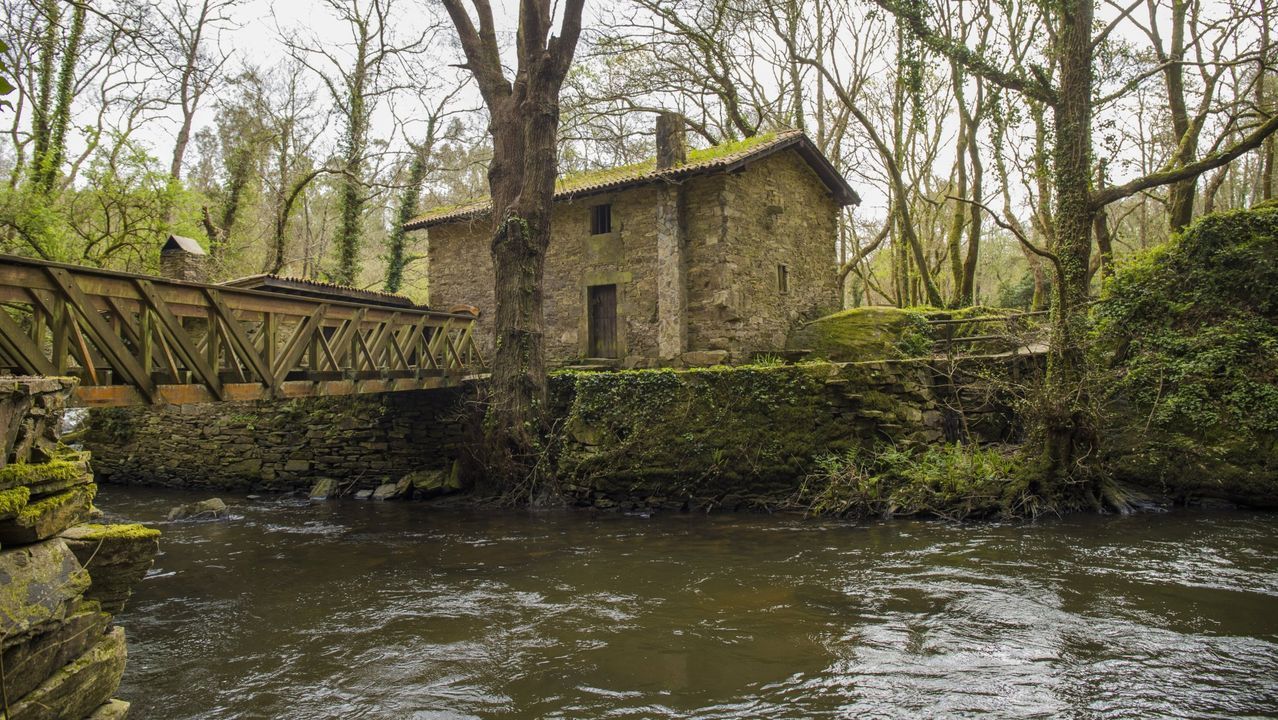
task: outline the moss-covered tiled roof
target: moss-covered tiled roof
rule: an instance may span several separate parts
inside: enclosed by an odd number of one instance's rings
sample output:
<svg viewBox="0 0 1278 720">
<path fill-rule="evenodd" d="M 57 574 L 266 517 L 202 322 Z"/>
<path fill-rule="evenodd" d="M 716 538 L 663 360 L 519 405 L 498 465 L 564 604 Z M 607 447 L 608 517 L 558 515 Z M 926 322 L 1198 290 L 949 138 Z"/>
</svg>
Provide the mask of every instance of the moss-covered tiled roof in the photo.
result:
<svg viewBox="0 0 1278 720">
<path fill-rule="evenodd" d="M 655 157 L 633 164 L 560 176 L 556 183 L 555 200 L 559 201 L 661 181 L 677 181 L 690 176 L 728 171 L 791 147 L 797 150 L 829 188 L 837 200 L 843 205 L 859 203 L 859 199 L 856 194 L 810 139 L 800 131 L 790 130 L 764 134 L 703 149 L 689 150 L 687 162 L 667 170 L 656 170 Z M 490 198 L 482 197 L 451 205 L 437 207 L 411 220 L 405 227 L 411 230 L 487 215 L 490 210 Z"/>
</svg>

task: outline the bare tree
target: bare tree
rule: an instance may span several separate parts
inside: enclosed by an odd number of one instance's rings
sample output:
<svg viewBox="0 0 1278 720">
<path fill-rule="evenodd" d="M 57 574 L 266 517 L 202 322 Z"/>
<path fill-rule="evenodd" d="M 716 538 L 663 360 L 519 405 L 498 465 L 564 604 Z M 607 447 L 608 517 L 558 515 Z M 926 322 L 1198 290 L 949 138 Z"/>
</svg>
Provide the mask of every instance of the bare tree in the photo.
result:
<svg viewBox="0 0 1278 720">
<path fill-rule="evenodd" d="M 230 14 L 241 0 L 168 0 L 154 4 L 150 12 L 152 27 L 148 33 L 151 50 L 147 55 L 157 74 L 168 86 L 170 94 L 168 100 L 178 113 L 178 124 L 170 165 L 170 176 L 177 181 L 181 179 L 186 152 L 192 135 L 195 116 L 206 96 L 225 80 L 223 71 L 233 55 L 220 45 L 218 33 L 232 24 Z"/>
</svg>

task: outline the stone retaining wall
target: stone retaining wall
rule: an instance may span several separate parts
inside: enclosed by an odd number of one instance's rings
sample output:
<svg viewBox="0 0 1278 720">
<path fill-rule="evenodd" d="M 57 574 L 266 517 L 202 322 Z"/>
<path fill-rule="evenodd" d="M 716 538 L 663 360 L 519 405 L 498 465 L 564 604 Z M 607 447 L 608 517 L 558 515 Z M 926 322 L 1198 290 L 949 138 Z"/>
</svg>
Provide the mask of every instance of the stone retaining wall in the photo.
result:
<svg viewBox="0 0 1278 720">
<path fill-rule="evenodd" d="M 461 416 L 469 390 L 450 389 L 325 398 L 134 408 L 95 409 L 89 412 L 80 440 L 92 453 L 100 482 L 235 491 L 284 491 L 309 489 L 319 478 L 334 478 L 341 493 L 351 493 L 395 481 L 416 470 L 449 468 L 459 455 L 458 447 L 467 427 Z"/>
<path fill-rule="evenodd" d="M 793 495 L 821 455 L 872 443 L 926 444 L 960 440 L 980 443 L 1007 442 L 1017 434 L 1006 405 L 986 377 L 1005 376 L 1017 365 L 971 363 L 961 371 L 920 361 L 873 362 L 561 373 L 552 376 L 551 390 L 561 474 L 571 502 L 602 507 L 725 508 L 769 507 Z M 478 415 L 472 389 L 267 403 L 92 410 L 82 442 L 92 451 L 99 478 L 106 482 L 239 491 L 292 491 L 309 489 L 327 477 L 322 495 L 352 495 L 427 474 L 433 479 L 470 459 L 467 443 Z M 438 492 L 412 492 L 421 498 Z"/>
<path fill-rule="evenodd" d="M 663 370 L 561 375 L 555 381 L 566 438 L 559 459 L 567 493 L 577 504 L 637 510 L 769 509 L 792 499 L 821 456 L 886 442 L 902 446 L 961 441 L 987 444 L 1014 441 L 1018 433 L 1006 402 L 1003 379 L 1034 367 L 1027 358 L 968 362 L 962 369 L 923 361 L 885 361 L 854 363 L 814 363 L 771 367 L 749 366 L 680 371 Z"/>
<path fill-rule="evenodd" d="M 125 668 L 126 652 L 123 628 L 113 626 L 111 614 L 122 610 L 133 586 L 151 565 L 158 548 L 158 531 L 136 525 L 104 525 L 89 523 L 97 513 L 91 504 L 97 488 L 86 455 L 61 446 L 58 433 L 62 411 L 76 381 L 66 378 L 0 378 L 0 431 L 4 444 L 0 459 L 0 680 L 3 684 L 3 716 L 9 720 L 123 720 L 130 704 L 113 698 Z"/>
</svg>

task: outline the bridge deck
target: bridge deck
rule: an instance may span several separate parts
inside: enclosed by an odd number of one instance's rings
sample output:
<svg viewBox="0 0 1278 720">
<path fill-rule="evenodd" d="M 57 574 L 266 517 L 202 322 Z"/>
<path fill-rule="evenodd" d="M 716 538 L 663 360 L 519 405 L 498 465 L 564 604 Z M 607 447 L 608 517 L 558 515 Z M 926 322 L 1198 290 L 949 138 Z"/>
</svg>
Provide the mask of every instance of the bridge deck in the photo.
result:
<svg viewBox="0 0 1278 720">
<path fill-rule="evenodd" d="M 0 255 L 0 368 L 19 375 L 70 375 L 80 378 L 75 400 L 88 406 L 234 401 L 413 390 L 451 386 L 484 373 L 484 363 L 473 342 L 475 316 L 469 314 L 321 299 L 167 279 Z"/>
</svg>

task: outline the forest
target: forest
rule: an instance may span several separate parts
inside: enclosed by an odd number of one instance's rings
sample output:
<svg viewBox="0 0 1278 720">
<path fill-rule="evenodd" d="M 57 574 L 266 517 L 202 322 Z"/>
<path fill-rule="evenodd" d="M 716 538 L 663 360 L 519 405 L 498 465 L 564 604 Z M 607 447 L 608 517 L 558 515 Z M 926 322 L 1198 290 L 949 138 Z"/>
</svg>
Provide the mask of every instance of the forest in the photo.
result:
<svg viewBox="0 0 1278 720">
<path fill-rule="evenodd" d="M 492 152 L 486 111 L 442 6 L 403 0 L 326 0 L 299 14 L 244 0 L 150 0 L 143 2 L 3 1 L 3 62 L 13 86 L 0 117 L 6 130 L 0 161 L 0 251 L 133 271 L 154 271 L 160 239 L 170 232 L 198 238 L 215 260 L 217 280 L 269 271 L 405 293 L 428 301 L 423 239 L 397 229 L 421 210 L 488 194 L 485 175 Z M 1051 17 L 1038 4 L 1001 0 L 881 3 L 828 0 L 631 0 L 588 7 L 573 63 L 562 83 L 557 140 L 560 174 L 630 163 L 652 155 L 653 112 L 673 109 L 685 116 L 694 144 L 706 146 L 782 128 L 802 129 L 820 146 L 866 200 L 844 215 L 836 253 L 849 304 L 1045 307 L 1054 276 L 1048 260 L 1033 251 L 1052 243 L 1055 197 L 1053 103 L 1041 93 L 1016 91 L 1020 78 L 1047 85 L 1063 72 Z M 1107 274 L 1117 258 L 1154 246 L 1200 213 L 1248 206 L 1273 195 L 1275 144 L 1272 135 L 1230 161 L 1168 185 L 1130 187 L 1133 180 L 1189 166 L 1243 144 L 1270 116 L 1275 100 L 1270 5 L 1266 0 L 1100 2 L 1088 56 L 1096 79 L 1090 98 L 1095 159 L 1087 181 L 1108 200 L 1095 216 L 1088 278 Z M 913 32 L 913 17 L 926 22 L 930 36 Z M 497 29 L 502 43 L 513 40 L 513 28 Z M 969 59 L 946 50 L 964 46 Z"/>
</svg>

